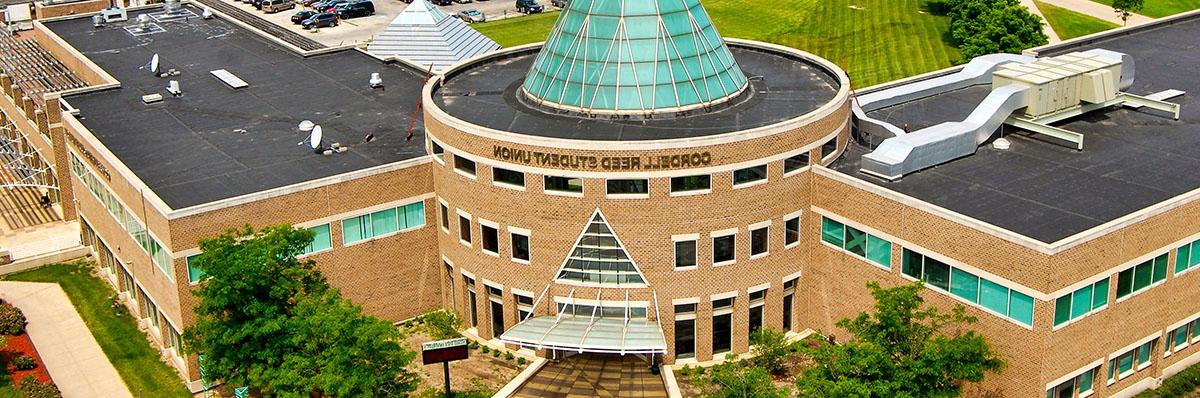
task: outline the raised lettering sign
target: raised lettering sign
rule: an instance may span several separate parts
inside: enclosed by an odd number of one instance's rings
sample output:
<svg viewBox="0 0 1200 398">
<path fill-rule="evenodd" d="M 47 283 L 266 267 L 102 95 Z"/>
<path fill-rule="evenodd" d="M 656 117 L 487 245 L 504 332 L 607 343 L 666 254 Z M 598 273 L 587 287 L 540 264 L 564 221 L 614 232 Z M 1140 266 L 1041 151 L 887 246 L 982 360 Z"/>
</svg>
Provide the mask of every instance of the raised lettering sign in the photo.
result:
<svg viewBox="0 0 1200 398">
<path fill-rule="evenodd" d="M 550 153 L 495 145 L 493 149 L 493 158 L 503 161 L 530 166 L 565 169 L 577 169 L 619 171 L 632 171 L 661 170 L 704 167 L 712 164 L 712 156 L 710 152 L 698 152 L 666 155 L 621 157 L 623 156 L 604 157 Z"/>
</svg>

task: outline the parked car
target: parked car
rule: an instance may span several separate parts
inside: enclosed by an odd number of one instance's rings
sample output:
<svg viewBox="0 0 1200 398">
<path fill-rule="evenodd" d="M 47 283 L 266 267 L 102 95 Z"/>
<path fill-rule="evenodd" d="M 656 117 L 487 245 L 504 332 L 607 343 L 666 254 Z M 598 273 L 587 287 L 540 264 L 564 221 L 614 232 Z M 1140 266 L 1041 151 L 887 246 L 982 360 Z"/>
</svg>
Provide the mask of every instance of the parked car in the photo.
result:
<svg viewBox="0 0 1200 398">
<path fill-rule="evenodd" d="M 461 4 L 466 4 L 471 3 L 474 1 L 472 0 L 453 0 L 453 2 Z"/>
<path fill-rule="evenodd" d="M 475 9 L 461 11 L 455 15 L 462 20 L 469 23 L 480 22 L 486 22 L 486 15 L 483 13 Z"/>
<path fill-rule="evenodd" d="M 310 7 L 314 4 L 318 2 L 320 0 L 299 0 L 299 4 L 306 7 Z"/>
<path fill-rule="evenodd" d="M 336 14 L 326 12 L 317 14 L 314 15 L 302 22 L 303 29 L 338 26 L 338 20 Z"/>
<path fill-rule="evenodd" d="M 518 12 L 527 13 L 540 13 L 544 11 L 544 6 L 539 3 L 535 0 L 516 0 L 516 8 Z"/>
<path fill-rule="evenodd" d="M 317 13 L 310 10 L 302 10 L 297 12 L 291 16 L 291 22 L 294 24 L 301 24 L 305 20 L 311 17 Z"/>
<path fill-rule="evenodd" d="M 294 9 L 296 6 L 295 0 L 264 0 L 262 6 L 264 12 L 271 13 L 280 12 L 278 11 Z"/>
<path fill-rule="evenodd" d="M 256 8 L 256 9 L 261 10 L 262 6 L 263 0 L 251 0 L 250 4 Z"/>
<path fill-rule="evenodd" d="M 452 0 L 431 0 L 430 3 L 441 6 L 448 6 L 453 4 Z"/>
<path fill-rule="evenodd" d="M 560 8 L 566 8 L 569 1 L 567 0 L 552 0 L 551 2 L 552 6 Z"/>
<path fill-rule="evenodd" d="M 348 3 L 350 0 L 326 0 L 314 3 L 313 7 L 317 12 L 324 13 L 335 13 L 337 6 L 341 4 Z"/>
<path fill-rule="evenodd" d="M 374 14 L 375 12 L 374 4 L 369 0 L 356 0 L 346 3 L 344 3 L 335 7 L 335 13 L 342 19 L 346 19 L 369 16 Z"/>
</svg>

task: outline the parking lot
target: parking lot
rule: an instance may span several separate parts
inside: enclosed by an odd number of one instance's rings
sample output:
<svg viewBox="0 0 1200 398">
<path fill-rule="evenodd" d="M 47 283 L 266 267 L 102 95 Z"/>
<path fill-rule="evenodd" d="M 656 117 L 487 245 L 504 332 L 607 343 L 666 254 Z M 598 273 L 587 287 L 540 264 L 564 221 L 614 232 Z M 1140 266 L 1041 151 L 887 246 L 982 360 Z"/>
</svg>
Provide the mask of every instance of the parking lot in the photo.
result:
<svg viewBox="0 0 1200 398">
<path fill-rule="evenodd" d="M 399 0 L 373 0 L 376 13 L 371 16 L 342 20 L 338 26 L 309 30 L 305 30 L 290 21 L 292 14 L 303 9 L 299 4 L 295 9 L 268 14 L 256 9 L 250 4 L 232 0 L 220 0 L 259 16 L 275 24 L 285 27 L 328 46 L 338 46 L 350 44 L 364 45 L 376 34 L 384 29 L 409 4 Z M 477 1 L 465 4 L 455 3 L 449 6 L 438 6 L 444 11 L 452 15 L 464 10 L 476 9 L 484 13 L 489 21 L 522 15 L 515 10 L 515 0 L 491 0 Z M 547 0 L 541 2 L 549 11 L 552 7 Z"/>
</svg>

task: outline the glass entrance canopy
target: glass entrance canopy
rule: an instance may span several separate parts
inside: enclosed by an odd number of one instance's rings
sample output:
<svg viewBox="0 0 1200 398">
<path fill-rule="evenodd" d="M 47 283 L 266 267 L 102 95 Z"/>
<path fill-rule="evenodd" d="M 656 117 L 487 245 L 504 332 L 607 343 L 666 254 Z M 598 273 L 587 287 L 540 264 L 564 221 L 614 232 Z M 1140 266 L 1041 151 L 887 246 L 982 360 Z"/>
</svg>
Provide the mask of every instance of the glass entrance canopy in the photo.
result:
<svg viewBox="0 0 1200 398">
<path fill-rule="evenodd" d="M 536 103 L 556 108 L 592 114 L 646 114 L 678 112 L 715 105 L 740 94 L 747 86 L 747 79 L 698 0 L 572 0 L 562 13 L 523 83 L 523 92 Z"/>
<path fill-rule="evenodd" d="M 501 336 L 501 341 L 534 349 L 551 349 L 598 353 L 641 354 L 666 354 L 666 344 L 662 330 L 657 323 L 644 319 L 630 319 L 576 316 L 539 316 L 530 318 L 512 327 Z"/>
</svg>

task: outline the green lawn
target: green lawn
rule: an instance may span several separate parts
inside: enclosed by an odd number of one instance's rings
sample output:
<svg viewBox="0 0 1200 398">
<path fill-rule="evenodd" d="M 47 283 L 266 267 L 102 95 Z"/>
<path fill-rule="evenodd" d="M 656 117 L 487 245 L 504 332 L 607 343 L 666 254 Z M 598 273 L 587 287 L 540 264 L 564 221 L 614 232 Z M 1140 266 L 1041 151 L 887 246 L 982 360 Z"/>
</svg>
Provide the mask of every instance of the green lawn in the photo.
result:
<svg viewBox="0 0 1200 398">
<path fill-rule="evenodd" d="M 1045 17 L 1047 21 L 1061 39 L 1065 40 L 1120 27 L 1110 22 L 1060 7 L 1034 0 L 1036 5 Z"/>
<path fill-rule="evenodd" d="M 7 364 L 0 360 L 0 398 L 20 398 L 22 397 L 21 393 L 17 391 L 12 382 L 11 377 L 7 372 Z"/>
<path fill-rule="evenodd" d="M 58 283 L 69 297 L 84 321 L 108 358 L 113 364 L 134 396 L 175 397 L 191 397 L 177 372 L 159 360 L 160 355 L 138 328 L 133 317 L 127 314 L 117 314 L 112 307 L 110 299 L 115 293 L 108 284 L 92 274 L 93 263 L 85 261 L 75 263 L 53 264 L 31 270 L 0 277 L 2 280 Z"/>
<path fill-rule="evenodd" d="M 807 51 L 823 57 L 848 69 L 856 87 L 860 88 L 951 66 L 959 57 L 958 51 L 945 40 L 949 22 L 947 17 L 931 15 L 924 10 L 925 0 L 704 0 L 704 4 L 723 36 L 771 42 Z M 478 30 L 506 47 L 545 40 L 558 13 L 541 14 L 473 25 Z"/>
<path fill-rule="evenodd" d="M 1143 10 L 1139 11 L 1138 14 L 1145 15 L 1150 17 L 1159 18 L 1180 13 L 1197 9 L 1200 9 L 1200 0 L 1146 0 Z M 1092 0 L 1094 1 L 1111 6 L 1113 0 Z"/>
</svg>

